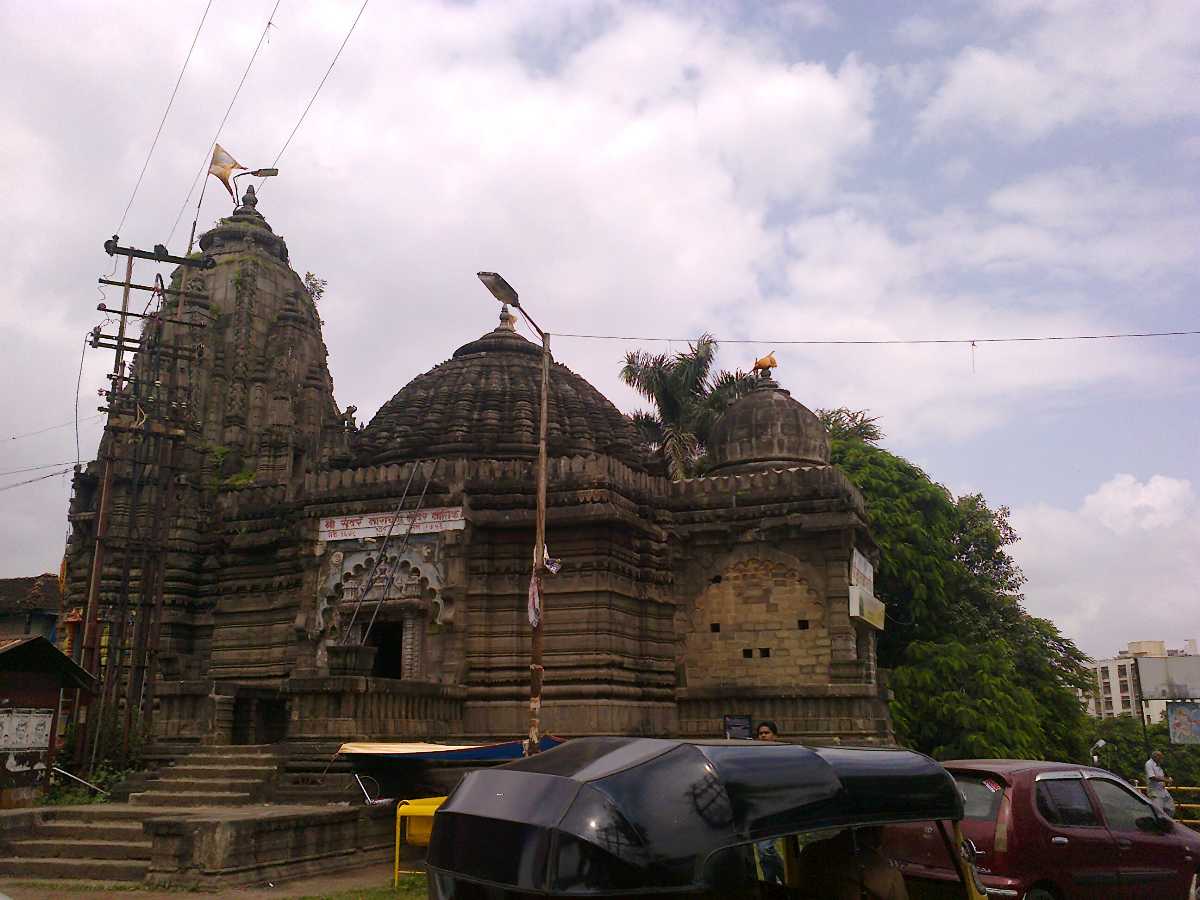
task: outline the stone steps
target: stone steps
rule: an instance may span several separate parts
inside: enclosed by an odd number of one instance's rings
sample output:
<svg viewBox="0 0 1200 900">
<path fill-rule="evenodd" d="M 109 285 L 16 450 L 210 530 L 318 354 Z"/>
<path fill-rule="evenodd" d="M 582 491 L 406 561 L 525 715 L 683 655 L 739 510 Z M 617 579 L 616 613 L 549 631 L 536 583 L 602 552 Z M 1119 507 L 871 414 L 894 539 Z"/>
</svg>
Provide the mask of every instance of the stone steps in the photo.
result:
<svg viewBox="0 0 1200 900">
<path fill-rule="evenodd" d="M 138 860 L 149 861 L 152 853 L 152 842 L 148 840 L 82 840 L 73 838 L 45 837 L 15 839 L 11 845 L 13 854 L 19 858 L 58 858 L 104 860 Z M 142 838 L 140 827 L 135 837 Z M 41 835 L 43 830 L 39 828 L 36 833 Z"/>
<path fill-rule="evenodd" d="M 61 841 L 74 840 L 104 842 L 140 842 L 143 837 L 142 823 L 98 822 L 91 823 L 71 821 L 61 822 L 46 822 L 37 826 L 35 832 L 36 836 Z"/>
<path fill-rule="evenodd" d="M 252 794 L 262 785 L 262 778 L 186 777 L 172 775 L 152 784 L 149 792 L 161 792 L 165 791 L 189 793 L 218 792 L 227 792 Z"/>
<path fill-rule="evenodd" d="M 246 765 L 232 765 L 228 766 L 212 765 L 195 765 L 187 763 L 161 769 L 159 782 L 172 780 L 177 777 L 185 779 L 202 779 L 223 777 L 257 779 L 268 777 L 277 770 L 275 765 L 252 766 Z"/>
<path fill-rule="evenodd" d="M 174 790 L 165 784 L 161 790 L 153 790 L 135 793 L 130 796 L 130 804 L 166 807 L 234 806 L 252 803 L 252 793 L 245 791 L 211 791 L 207 790 L 195 791 Z"/>
<path fill-rule="evenodd" d="M 276 749 L 269 745 L 206 745 L 197 747 L 176 760 L 174 764 L 160 769 L 158 778 L 146 784 L 147 790 L 130 793 L 129 803 L 134 806 L 157 805 L 167 807 L 232 806 L 248 804 L 265 798 L 277 775 L 279 760 Z"/>
<path fill-rule="evenodd" d="M 27 879 L 75 879 L 91 881 L 143 881 L 150 865 L 149 860 L 103 859 L 83 859 L 22 857 L 4 855 L 0 860 L 0 875 L 18 876 Z"/>
</svg>

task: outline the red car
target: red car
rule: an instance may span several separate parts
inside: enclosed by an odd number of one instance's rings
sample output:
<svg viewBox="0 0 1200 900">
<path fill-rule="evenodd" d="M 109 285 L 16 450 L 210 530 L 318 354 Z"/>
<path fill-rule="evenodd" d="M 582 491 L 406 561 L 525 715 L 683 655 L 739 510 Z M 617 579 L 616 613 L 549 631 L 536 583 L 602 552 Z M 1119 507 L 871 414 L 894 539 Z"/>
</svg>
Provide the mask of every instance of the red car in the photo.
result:
<svg viewBox="0 0 1200 900">
<path fill-rule="evenodd" d="M 956 760 L 942 763 L 955 779 L 965 799 L 966 815 L 961 827 L 978 851 L 977 865 L 989 897 L 1036 900 L 1195 900 L 1200 862 L 1200 834 L 1161 816 L 1127 782 L 1107 771 L 1073 764 L 1017 760 Z M 940 834 L 919 824 L 887 827 L 884 846 L 908 880 L 950 881 L 954 873 Z"/>
</svg>

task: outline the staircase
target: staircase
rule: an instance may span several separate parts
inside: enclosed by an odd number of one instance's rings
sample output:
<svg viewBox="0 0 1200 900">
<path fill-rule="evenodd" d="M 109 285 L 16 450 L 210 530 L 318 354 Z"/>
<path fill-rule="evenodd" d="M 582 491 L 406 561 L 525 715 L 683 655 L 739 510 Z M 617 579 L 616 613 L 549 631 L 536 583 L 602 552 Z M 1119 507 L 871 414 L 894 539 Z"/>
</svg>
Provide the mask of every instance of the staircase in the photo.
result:
<svg viewBox="0 0 1200 900">
<path fill-rule="evenodd" d="M 172 765 L 160 770 L 160 778 L 148 785 L 150 790 L 130 794 L 129 803 L 134 806 L 176 807 L 223 806 L 243 805 L 265 800 L 275 782 L 279 759 L 273 745 L 226 745 L 200 747 L 181 757 Z"/>
<path fill-rule="evenodd" d="M 148 810 L 121 805 L 97 804 L 83 807 L 47 807 L 40 814 L 27 835 L 9 840 L 0 856 L 0 875 L 37 879 L 85 879 L 91 881 L 143 881 L 150 864 L 152 842 L 144 835 L 142 824 Z"/>
</svg>

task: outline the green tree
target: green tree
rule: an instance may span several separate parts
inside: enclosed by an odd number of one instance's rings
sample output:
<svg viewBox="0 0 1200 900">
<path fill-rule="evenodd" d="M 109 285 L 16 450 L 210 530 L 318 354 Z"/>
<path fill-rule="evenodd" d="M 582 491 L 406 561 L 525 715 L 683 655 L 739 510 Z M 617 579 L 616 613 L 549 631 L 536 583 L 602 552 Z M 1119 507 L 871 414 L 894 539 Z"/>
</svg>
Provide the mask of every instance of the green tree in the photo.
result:
<svg viewBox="0 0 1200 900">
<path fill-rule="evenodd" d="M 876 593 L 888 604 L 888 625 L 879 638 L 879 665 L 893 668 L 898 709 L 912 708 L 919 700 L 904 693 L 909 690 L 925 690 L 918 672 L 931 658 L 912 652 L 915 644 L 962 645 L 986 661 L 1003 654 L 1009 662 L 1013 695 L 1028 704 L 1039 726 L 1039 742 L 1032 757 L 1074 760 L 1086 752 L 1088 726 L 1077 691 L 1090 685 L 1086 656 L 1049 621 L 1028 615 L 1021 604 L 1024 575 L 1007 550 L 1018 538 L 1008 519 L 1008 508 L 991 509 L 980 494 L 956 498 L 919 468 L 875 445 L 875 420 L 864 412 L 823 411 L 822 419 L 833 424 L 832 458 L 863 493 L 873 534 L 882 554 L 875 578 Z M 956 734 L 910 729 L 908 736 L 924 751 L 962 741 Z M 965 727 L 976 719 L 969 711 L 970 694 L 954 707 L 961 716 L 944 715 L 937 721 L 944 727 Z M 979 710 L 988 711 L 995 703 L 981 700 Z"/>
<path fill-rule="evenodd" d="M 899 739 L 939 759 L 964 758 L 1040 758 L 1044 736 L 1035 700 L 1027 689 L 1015 684 L 1017 674 L 1012 655 L 1002 642 L 969 645 L 953 640 L 938 642 L 915 642 L 909 647 L 907 664 L 894 672 L 893 684 L 896 696 L 890 708 Z"/>
<path fill-rule="evenodd" d="M 677 479 L 686 477 L 696 472 L 701 463 L 711 428 L 724 410 L 753 385 L 753 377 L 743 372 L 713 371 L 718 347 L 717 340 L 705 333 L 685 351 L 674 354 L 650 354 L 640 350 L 627 352 L 620 374 L 621 379 L 653 404 L 653 410 L 636 412 L 631 418 L 650 450 L 663 460 L 671 477 Z"/>
<path fill-rule="evenodd" d="M 314 304 L 319 305 L 322 299 L 328 284 L 327 280 L 320 278 L 314 273 L 310 271 L 306 271 L 303 280 L 304 287 L 309 294 Z"/>
<path fill-rule="evenodd" d="M 1089 727 L 1085 735 L 1086 748 L 1074 761 L 1092 764 L 1088 750 L 1096 740 L 1103 739 L 1106 745 L 1098 750 L 1099 765 L 1129 780 L 1144 783 L 1144 765 L 1149 756 L 1147 745 L 1152 750 L 1162 750 L 1164 754 L 1163 768 L 1178 786 L 1200 786 L 1200 746 L 1170 744 L 1168 724 L 1159 722 L 1148 725 L 1144 731 L 1136 717 L 1127 714 L 1113 718 L 1089 719 Z M 1193 803 L 1200 802 L 1196 795 L 1176 792 L 1175 802 Z M 1191 814 L 1185 818 L 1200 818 Z"/>
<path fill-rule="evenodd" d="M 832 440 L 857 440 L 873 444 L 879 443 L 885 436 L 878 424 L 879 418 L 871 416 L 865 411 L 854 411 L 842 407 L 833 409 L 818 409 L 814 411 L 829 433 Z"/>
</svg>

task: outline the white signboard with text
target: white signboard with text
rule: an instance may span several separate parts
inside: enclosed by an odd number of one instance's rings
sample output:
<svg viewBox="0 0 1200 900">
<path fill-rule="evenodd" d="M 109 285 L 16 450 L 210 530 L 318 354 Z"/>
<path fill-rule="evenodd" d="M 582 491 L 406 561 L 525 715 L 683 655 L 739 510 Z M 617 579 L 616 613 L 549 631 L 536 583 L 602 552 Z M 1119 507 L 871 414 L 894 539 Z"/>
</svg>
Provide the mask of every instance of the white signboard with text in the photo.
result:
<svg viewBox="0 0 1200 900">
<path fill-rule="evenodd" d="M 399 538 L 406 534 L 425 534 L 465 529 L 464 508 L 460 506 L 401 512 L 397 518 L 395 513 L 380 513 L 365 515 L 326 517 L 320 519 L 318 525 L 318 540 L 323 541 L 334 541 L 381 537 L 387 536 L 390 528 L 393 538 Z"/>
<path fill-rule="evenodd" d="M 0 711 L 0 750 L 13 751 L 46 750 L 49 746 L 51 727 L 54 714 L 52 709 L 9 709 Z"/>
<path fill-rule="evenodd" d="M 849 607 L 850 616 L 861 620 L 881 631 L 885 627 L 886 615 L 885 605 L 873 595 L 873 567 L 864 555 L 856 549 L 852 551 L 850 567 Z"/>
</svg>

